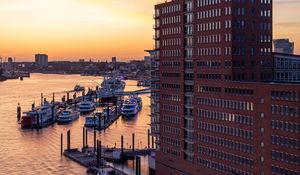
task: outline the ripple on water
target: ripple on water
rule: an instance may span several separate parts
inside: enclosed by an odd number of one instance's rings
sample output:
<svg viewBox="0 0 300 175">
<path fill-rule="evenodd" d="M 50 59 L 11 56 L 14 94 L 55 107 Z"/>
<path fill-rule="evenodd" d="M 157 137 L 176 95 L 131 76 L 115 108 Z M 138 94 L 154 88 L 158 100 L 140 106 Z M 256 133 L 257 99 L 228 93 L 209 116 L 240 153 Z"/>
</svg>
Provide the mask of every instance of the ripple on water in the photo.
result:
<svg viewBox="0 0 300 175">
<path fill-rule="evenodd" d="M 32 74 L 31 79 L 26 79 L 22 82 L 17 80 L 7 81 L 0 84 L 0 95 L 1 99 L 0 104 L 0 166 L 0 175 L 5 174 L 18 175 L 22 174 L 31 175 L 41 174 L 45 175 L 52 174 L 65 175 L 63 174 L 71 175 L 84 174 L 85 169 L 66 158 L 60 156 L 60 134 L 64 133 L 64 145 L 66 145 L 66 134 L 67 130 L 71 129 L 71 147 L 82 147 L 82 128 L 86 117 L 81 117 L 76 121 L 69 125 L 56 125 L 52 128 L 51 126 L 38 132 L 35 130 L 22 130 L 16 122 L 16 105 L 21 102 L 22 111 L 28 110 L 33 102 L 39 105 L 40 97 L 40 93 L 43 92 L 46 98 L 50 99 L 53 92 L 61 92 L 73 89 L 74 85 L 78 83 L 85 86 L 95 86 L 94 81 L 100 82 L 100 79 L 96 77 L 82 77 L 78 75 L 54 75 Z M 131 119 L 125 119 L 121 117 L 110 127 L 104 131 L 97 133 L 97 138 L 102 140 L 103 145 L 114 146 L 114 144 L 120 145 L 120 136 L 124 135 L 125 148 L 131 146 L 132 133 L 135 133 L 137 147 L 145 147 L 147 143 L 147 131 L 149 127 L 150 119 L 149 115 L 150 111 L 149 107 L 150 101 L 147 96 L 142 96 L 144 107 L 138 117 Z M 89 129 L 89 145 L 93 145 L 93 131 Z M 128 86 L 125 90 L 135 90 L 133 86 Z M 127 84 L 136 85 L 135 81 L 128 81 Z M 56 98 L 61 98 L 64 93 L 59 93 Z"/>
</svg>

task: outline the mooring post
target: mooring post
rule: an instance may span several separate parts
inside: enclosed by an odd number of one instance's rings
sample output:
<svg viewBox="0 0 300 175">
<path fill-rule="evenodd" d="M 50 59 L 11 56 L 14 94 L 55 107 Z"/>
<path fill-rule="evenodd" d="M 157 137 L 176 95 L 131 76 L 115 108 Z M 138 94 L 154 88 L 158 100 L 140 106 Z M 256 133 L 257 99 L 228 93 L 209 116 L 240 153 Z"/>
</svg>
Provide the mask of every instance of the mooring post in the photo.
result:
<svg viewBox="0 0 300 175">
<path fill-rule="evenodd" d="M 135 136 L 133 132 L 132 137 L 132 150 L 134 153 L 135 149 Z"/>
<path fill-rule="evenodd" d="M 148 150 L 150 147 L 150 130 L 148 128 Z"/>
<path fill-rule="evenodd" d="M 44 115 L 40 114 L 41 115 L 41 119 L 40 126 L 42 130 L 43 128 L 43 116 Z"/>
<path fill-rule="evenodd" d="M 18 103 L 17 110 L 17 117 L 18 123 L 20 121 L 21 117 L 21 108 L 20 103 Z"/>
<path fill-rule="evenodd" d="M 86 138 L 85 142 L 85 146 L 88 147 L 88 131 L 89 130 L 85 129 L 85 133 L 86 135 L 85 140 Z"/>
<path fill-rule="evenodd" d="M 67 133 L 67 150 L 70 151 L 71 147 L 70 141 L 71 142 L 70 134 L 70 130 L 68 130 Z"/>
<path fill-rule="evenodd" d="M 100 152 L 99 154 L 100 150 L 99 152 L 100 149 L 99 142 L 97 139 L 97 165 L 100 166 L 100 160 L 99 156 Z"/>
<path fill-rule="evenodd" d="M 85 90 L 83 90 L 82 93 L 82 100 L 85 101 Z"/>
<path fill-rule="evenodd" d="M 35 106 L 35 102 L 33 103 L 32 104 L 32 110 L 34 110 Z"/>
<path fill-rule="evenodd" d="M 39 113 L 37 116 L 36 126 L 39 131 L 39 129 L 40 121 L 39 123 L 40 119 L 39 121 L 40 115 Z"/>
<path fill-rule="evenodd" d="M 134 174 L 139 175 L 138 164 L 138 156 L 135 157 L 135 161 L 136 167 L 135 165 L 136 173 Z"/>
<path fill-rule="evenodd" d="M 83 136 L 83 148 L 85 148 L 85 128 L 83 126 L 83 134 L 82 132 Z"/>
<path fill-rule="evenodd" d="M 61 155 L 63 155 L 63 133 L 61 133 Z"/>
<path fill-rule="evenodd" d="M 106 124 L 108 122 L 110 113 L 109 108 L 109 104 L 107 107 L 107 119 Z"/>
<path fill-rule="evenodd" d="M 98 129 L 101 130 L 101 116 L 102 115 L 98 116 Z"/>
<path fill-rule="evenodd" d="M 141 159 L 142 158 L 138 157 L 138 168 L 139 172 L 138 170 L 139 175 L 141 175 Z"/>
<path fill-rule="evenodd" d="M 41 93 L 41 107 L 43 104 L 43 93 Z"/>
<path fill-rule="evenodd" d="M 154 149 L 154 136 L 152 136 L 152 149 Z"/>
<path fill-rule="evenodd" d="M 99 158 L 101 161 L 102 155 L 102 145 L 101 147 L 102 144 L 100 139 L 99 141 Z"/>
<path fill-rule="evenodd" d="M 67 102 L 69 103 L 70 100 L 69 95 L 69 91 L 67 94 Z"/>
<path fill-rule="evenodd" d="M 73 96 L 74 104 L 74 108 L 76 109 L 77 108 L 76 105 L 76 91 Z"/>
<path fill-rule="evenodd" d="M 121 156 L 123 156 L 124 150 L 124 139 L 122 134 L 121 139 Z"/>
<path fill-rule="evenodd" d="M 96 152 L 96 130 L 94 130 L 94 152 Z"/>
<path fill-rule="evenodd" d="M 52 103 L 52 128 L 54 125 L 54 115 L 55 101 L 55 95 L 53 92 Z"/>
<path fill-rule="evenodd" d="M 94 117 L 93 120 L 94 118 L 93 122 L 94 126 L 94 131 L 96 128 L 96 115 L 94 113 Z"/>
</svg>

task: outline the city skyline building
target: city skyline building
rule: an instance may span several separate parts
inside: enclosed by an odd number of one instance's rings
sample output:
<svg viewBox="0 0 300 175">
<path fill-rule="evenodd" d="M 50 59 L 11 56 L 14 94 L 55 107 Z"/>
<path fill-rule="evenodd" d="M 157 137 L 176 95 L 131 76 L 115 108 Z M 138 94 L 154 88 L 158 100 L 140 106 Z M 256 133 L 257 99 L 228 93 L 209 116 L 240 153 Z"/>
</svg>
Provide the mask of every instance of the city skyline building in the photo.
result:
<svg viewBox="0 0 300 175">
<path fill-rule="evenodd" d="M 274 42 L 274 52 L 278 53 L 289 54 L 294 54 L 294 42 L 290 42 L 289 39 L 276 39 L 272 42 Z"/>
<path fill-rule="evenodd" d="M 151 124 L 151 129 L 157 132 L 156 136 L 159 141 L 159 149 L 156 156 L 156 173 L 169 175 L 212 174 L 216 175 L 231 174 L 245 175 L 292 174 L 299 174 L 300 154 L 299 148 L 300 128 L 299 118 L 300 114 L 300 85 L 290 81 L 286 83 L 274 83 L 274 58 L 272 52 L 272 0 L 243 1 L 237 0 L 172 0 L 155 6 L 154 24 L 155 36 L 155 60 L 159 60 L 159 88 L 158 105 L 150 110 L 158 109 L 157 114 L 151 116 L 151 122 L 158 115 L 156 123 Z M 158 127 L 156 131 L 152 126 Z"/>
<path fill-rule="evenodd" d="M 38 66 L 43 67 L 47 67 L 48 65 L 48 55 L 44 54 L 36 54 L 35 57 L 35 64 Z"/>
</svg>

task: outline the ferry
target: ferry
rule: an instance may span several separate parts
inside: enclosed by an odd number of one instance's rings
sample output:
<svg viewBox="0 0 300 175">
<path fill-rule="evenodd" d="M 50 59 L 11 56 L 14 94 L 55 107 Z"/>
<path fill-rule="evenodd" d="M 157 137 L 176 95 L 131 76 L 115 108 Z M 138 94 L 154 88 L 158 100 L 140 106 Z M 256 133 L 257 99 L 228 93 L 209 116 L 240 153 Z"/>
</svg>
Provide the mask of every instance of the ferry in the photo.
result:
<svg viewBox="0 0 300 175">
<path fill-rule="evenodd" d="M 136 114 L 140 111 L 139 106 L 136 100 L 137 99 L 132 98 L 128 100 L 126 100 L 124 101 L 123 106 L 121 109 L 121 114 L 126 117 L 129 117 L 136 116 Z"/>
<path fill-rule="evenodd" d="M 79 118 L 79 114 L 80 115 L 79 111 L 75 110 L 67 109 L 69 110 L 66 110 L 62 111 L 58 118 L 58 120 L 57 120 L 59 124 L 68 123 L 69 123 Z"/>
<path fill-rule="evenodd" d="M 21 127 L 24 128 L 42 128 L 48 126 L 56 121 L 56 116 L 57 118 L 58 111 L 57 107 L 53 107 L 53 105 L 48 102 L 44 102 L 44 103 L 42 106 L 34 108 L 30 111 L 22 113 L 24 114 L 21 119 Z"/>
<path fill-rule="evenodd" d="M 80 113 L 88 113 L 93 112 L 96 108 L 94 103 L 90 101 L 84 101 L 79 104 L 79 109 Z"/>
<path fill-rule="evenodd" d="M 123 92 L 125 88 L 126 84 L 126 83 L 122 77 L 114 76 L 110 77 L 106 77 L 105 75 L 103 82 L 101 83 L 99 88 L 96 93 L 100 96 L 104 94 L 111 93 L 119 92 Z"/>
</svg>

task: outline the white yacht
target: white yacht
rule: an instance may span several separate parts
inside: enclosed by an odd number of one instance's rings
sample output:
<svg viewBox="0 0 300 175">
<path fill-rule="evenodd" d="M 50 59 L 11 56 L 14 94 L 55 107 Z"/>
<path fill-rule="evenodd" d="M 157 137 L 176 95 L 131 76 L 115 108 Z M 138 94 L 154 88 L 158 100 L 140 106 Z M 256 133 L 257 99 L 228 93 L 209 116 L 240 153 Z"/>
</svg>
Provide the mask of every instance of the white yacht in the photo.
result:
<svg viewBox="0 0 300 175">
<path fill-rule="evenodd" d="M 135 116 L 139 111 L 139 106 L 136 100 L 131 99 L 129 100 L 124 101 L 123 106 L 121 109 L 121 114 L 126 117 L 128 117 Z"/>
<path fill-rule="evenodd" d="M 79 118 L 79 111 L 75 110 L 67 109 L 69 110 L 66 110 L 62 111 L 58 118 L 57 122 L 61 124 L 65 123 L 68 123 L 73 121 Z"/>
<path fill-rule="evenodd" d="M 90 101 L 82 101 L 79 105 L 79 109 L 80 113 L 88 113 L 94 111 L 96 108 L 94 103 Z"/>
<path fill-rule="evenodd" d="M 126 84 L 122 77 L 113 76 L 111 77 L 107 77 L 105 76 L 103 81 L 100 86 L 99 90 L 97 91 L 97 95 L 101 95 L 111 93 L 119 92 L 123 92 L 125 88 Z"/>
</svg>

